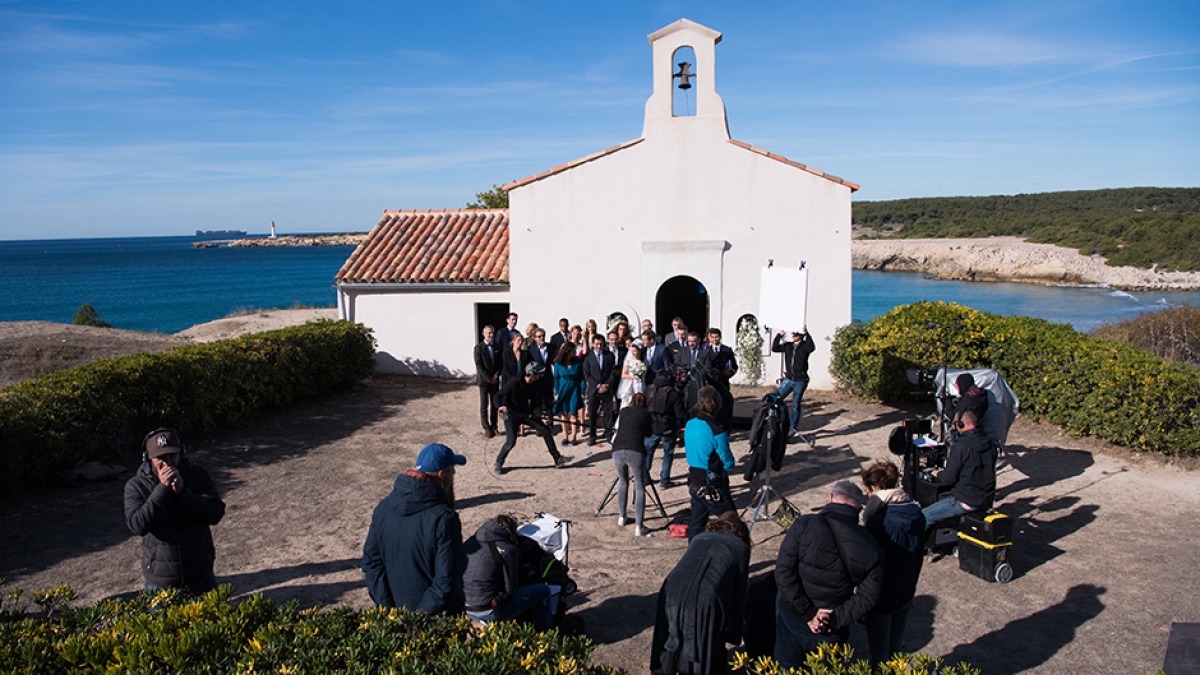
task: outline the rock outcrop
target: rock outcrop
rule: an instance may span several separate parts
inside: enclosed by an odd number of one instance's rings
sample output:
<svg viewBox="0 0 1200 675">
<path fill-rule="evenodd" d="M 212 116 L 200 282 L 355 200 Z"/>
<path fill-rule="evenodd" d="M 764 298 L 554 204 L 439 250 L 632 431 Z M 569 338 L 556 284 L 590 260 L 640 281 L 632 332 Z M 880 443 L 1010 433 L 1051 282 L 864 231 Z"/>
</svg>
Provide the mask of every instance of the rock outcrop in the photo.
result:
<svg viewBox="0 0 1200 675">
<path fill-rule="evenodd" d="M 367 233 L 346 233 L 342 234 L 304 235 L 281 235 L 273 238 L 269 237 L 251 237 L 228 240 L 210 240 L 194 242 L 193 246 L 197 248 L 240 247 L 297 246 L 356 246 L 366 238 Z"/>
<path fill-rule="evenodd" d="M 1105 286 L 1122 290 L 1200 290 L 1200 273 L 1108 266 L 1101 255 L 1085 256 L 1075 250 L 1048 244 L 1030 243 L 1019 237 L 993 237 L 984 239 L 902 239 L 854 240 L 852 248 L 852 265 L 858 269 L 918 272 L 940 279 L 979 281 L 1011 281 L 1036 283 Z"/>
</svg>

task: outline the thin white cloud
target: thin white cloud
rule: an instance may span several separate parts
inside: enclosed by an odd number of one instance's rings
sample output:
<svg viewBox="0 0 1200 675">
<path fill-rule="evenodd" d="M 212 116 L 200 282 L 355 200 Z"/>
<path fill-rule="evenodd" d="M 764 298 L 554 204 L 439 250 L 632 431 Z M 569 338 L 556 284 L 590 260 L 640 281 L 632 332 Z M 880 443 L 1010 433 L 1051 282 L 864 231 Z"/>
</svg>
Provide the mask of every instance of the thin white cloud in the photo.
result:
<svg viewBox="0 0 1200 675">
<path fill-rule="evenodd" d="M 1055 61 L 1060 62 L 1094 61 L 1104 56 L 1092 50 L 1007 34 L 975 31 L 944 31 L 912 34 L 887 48 L 887 53 L 896 58 L 931 65 L 966 67 L 1008 67 Z"/>
</svg>

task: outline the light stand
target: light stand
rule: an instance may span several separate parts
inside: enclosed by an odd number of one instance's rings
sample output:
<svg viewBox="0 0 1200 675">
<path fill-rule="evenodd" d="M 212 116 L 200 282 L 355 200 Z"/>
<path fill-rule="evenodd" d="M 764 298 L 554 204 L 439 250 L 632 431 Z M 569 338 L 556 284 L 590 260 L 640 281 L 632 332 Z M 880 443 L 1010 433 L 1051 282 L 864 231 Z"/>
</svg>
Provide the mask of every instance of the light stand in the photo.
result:
<svg viewBox="0 0 1200 675">
<path fill-rule="evenodd" d="M 653 500 L 653 504 L 658 508 L 663 519 L 669 521 L 669 518 L 654 483 L 650 479 L 648 470 L 645 478 L 643 490 L 649 490 Z M 601 502 L 595 509 L 594 516 L 598 517 L 603 509 L 615 496 L 615 490 L 619 482 L 620 478 L 616 476 Z"/>
</svg>

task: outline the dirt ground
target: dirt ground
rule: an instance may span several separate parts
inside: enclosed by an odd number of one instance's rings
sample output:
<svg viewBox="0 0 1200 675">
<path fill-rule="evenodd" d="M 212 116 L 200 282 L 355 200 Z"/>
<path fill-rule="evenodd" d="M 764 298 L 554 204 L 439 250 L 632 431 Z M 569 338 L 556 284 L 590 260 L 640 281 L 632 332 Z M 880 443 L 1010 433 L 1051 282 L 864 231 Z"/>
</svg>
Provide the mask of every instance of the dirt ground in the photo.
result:
<svg viewBox="0 0 1200 675">
<path fill-rule="evenodd" d="M 685 541 L 666 537 L 663 519 L 651 516 L 652 538 L 635 539 L 631 527 L 617 528 L 612 504 L 598 518 L 592 515 L 614 476 L 608 447 L 565 449 L 573 460 L 567 469 L 553 470 L 537 437 L 523 438 L 510 458 L 511 472 L 500 478 L 489 472 L 501 439 L 483 440 L 474 413 L 477 392 L 468 384 L 417 378 L 382 377 L 355 391 L 191 443 L 192 457 L 212 472 L 228 505 L 227 516 L 213 531 L 218 551 L 217 576 L 242 594 L 260 592 L 277 599 L 363 607 L 369 603 L 358 565 L 371 511 L 426 442 L 442 441 L 470 458 L 458 475 L 459 512 L 468 535 L 486 518 L 508 510 L 529 518 L 542 510 L 572 521 L 570 564 L 581 589 L 569 610 L 584 619 L 597 648 L 593 659 L 639 673 L 647 671 L 656 590 L 685 549 Z M 908 648 L 980 665 L 985 673 L 1137 672 L 1160 667 L 1171 621 L 1200 621 L 1200 572 L 1193 542 L 1200 538 L 1194 473 L 1128 455 L 1091 441 L 1066 438 L 1051 427 L 1018 420 L 1000 474 L 999 508 L 1018 522 L 1011 560 L 1017 576 L 1007 585 L 990 584 L 960 571 L 953 557 L 926 564 L 910 624 Z M 0 576 L 27 590 L 68 581 L 86 603 L 139 588 L 139 541 L 124 528 L 121 503 L 122 480 L 60 490 L 4 505 L 0 520 Z M 810 392 L 805 424 L 817 432 L 817 450 L 795 444 L 774 485 L 802 511 L 820 506 L 834 480 L 854 477 L 867 460 L 886 455 L 886 434 L 907 412 L 823 392 Z M 770 573 L 783 533 L 773 522 L 754 527 L 753 574 Z M 672 487 L 661 495 L 670 514 L 687 506 L 686 490 Z M 738 478 L 733 492 L 740 507 L 749 502 L 751 489 Z M 760 390 L 742 390 L 743 407 L 760 397 Z M 852 642 L 865 654 L 863 632 L 855 626 Z M 744 454 L 746 442 L 737 435 L 734 452 Z"/>
<path fill-rule="evenodd" d="M 570 565 L 581 590 L 571 601 L 570 612 L 586 620 L 587 634 L 597 643 L 593 661 L 647 673 L 656 593 L 687 544 L 666 535 L 664 521 L 648 508 L 652 538 L 634 539 L 632 527 L 618 528 L 612 503 L 596 518 L 593 513 L 615 477 L 609 446 L 563 448 L 572 461 L 566 469 L 554 470 L 538 437 L 522 438 L 507 462 L 513 470 L 500 478 L 489 471 L 503 438 L 483 439 L 476 416 L 477 393 L 471 384 L 422 378 L 380 377 L 355 390 L 203 439 L 188 439 L 192 459 L 211 470 L 229 510 L 213 531 L 218 553 L 216 576 L 242 594 L 260 592 L 278 600 L 296 599 L 305 604 L 369 605 L 358 563 L 372 510 L 426 442 L 444 442 L 470 459 L 457 476 L 458 509 L 468 537 L 485 518 L 509 511 L 528 519 L 543 511 L 571 521 Z M 925 563 L 909 625 L 907 648 L 979 665 L 985 673 L 1138 673 L 1161 666 L 1171 622 L 1200 622 L 1200 566 L 1194 543 L 1200 539 L 1196 472 L 1018 419 L 999 473 L 998 509 L 1016 519 L 1012 583 L 991 584 L 960 571 L 954 557 Z M 122 486 L 132 466 L 119 479 L 0 502 L 0 577 L 28 591 L 67 581 L 87 603 L 140 588 L 140 542 L 123 526 Z M 888 455 L 885 438 L 892 427 L 915 412 L 860 401 L 833 392 L 809 391 L 803 425 L 816 433 L 817 449 L 795 443 L 773 485 L 803 512 L 821 506 L 835 480 L 856 477 L 865 463 Z M 770 574 L 783 532 L 770 521 L 755 525 L 751 574 Z M 660 492 L 670 515 L 688 506 L 684 487 Z M 739 509 L 749 502 L 753 488 L 735 477 L 734 494 Z M 739 389 L 740 415 L 767 390 Z M 859 654 L 866 655 L 864 632 L 856 625 L 851 640 Z M 735 456 L 746 453 L 745 431 L 733 435 Z M 673 474 L 679 479 L 686 470 L 680 453 Z"/>
</svg>

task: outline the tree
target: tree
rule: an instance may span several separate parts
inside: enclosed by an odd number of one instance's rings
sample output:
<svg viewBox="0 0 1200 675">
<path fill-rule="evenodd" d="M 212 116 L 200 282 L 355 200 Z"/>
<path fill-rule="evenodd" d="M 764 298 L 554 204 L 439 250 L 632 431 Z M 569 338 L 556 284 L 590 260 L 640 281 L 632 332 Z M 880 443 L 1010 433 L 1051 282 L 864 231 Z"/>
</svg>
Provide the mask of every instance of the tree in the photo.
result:
<svg viewBox="0 0 1200 675">
<path fill-rule="evenodd" d="M 493 188 L 484 192 L 476 193 L 476 201 L 465 206 L 469 209 L 505 209 L 509 207 L 509 199 L 507 191 L 494 184 Z"/>
<path fill-rule="evenodd" d="M 74 315 L 72 321 L 73 325 L 79 325 L 92 326 L 106 328 L 112 328 L 110 324 L 103 320 L 98 311 L 93 308 L 90 304 L 84 303 L 79 308 Z"/>
</svg>

